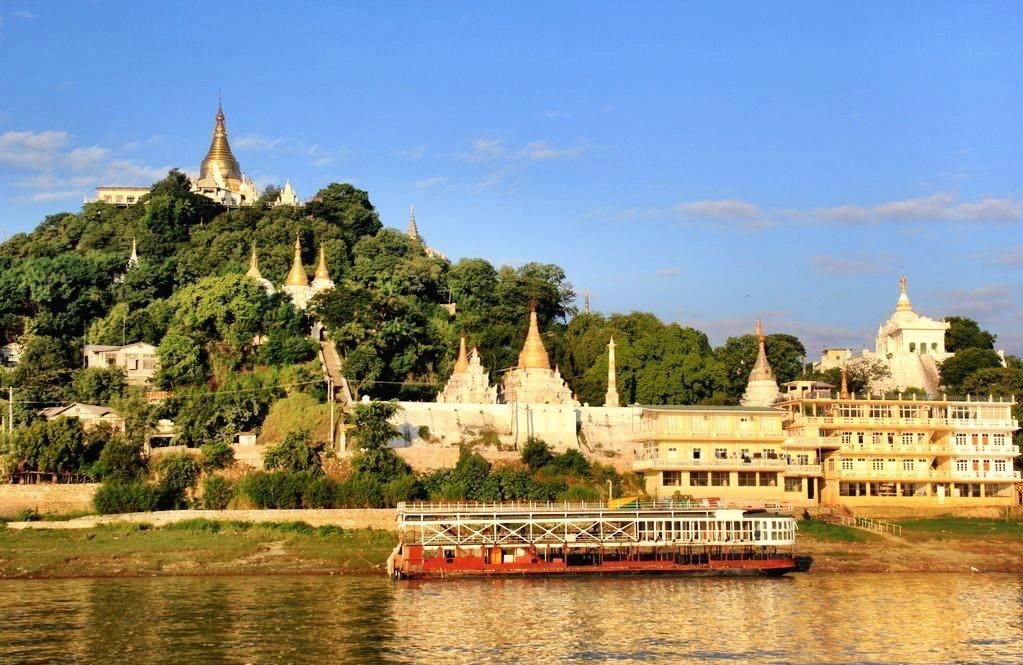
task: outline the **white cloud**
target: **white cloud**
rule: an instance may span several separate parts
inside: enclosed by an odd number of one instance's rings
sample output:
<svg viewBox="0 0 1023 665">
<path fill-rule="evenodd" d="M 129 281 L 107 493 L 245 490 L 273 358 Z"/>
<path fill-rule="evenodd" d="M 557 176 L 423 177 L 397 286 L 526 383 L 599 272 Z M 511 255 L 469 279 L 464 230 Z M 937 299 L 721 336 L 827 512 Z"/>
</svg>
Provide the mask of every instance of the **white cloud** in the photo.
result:
<svg viewBox="0 0 1023 665">
<path fill-rule="evenodd" d="M 18 11 L 11 12 L 10 15 L 12 18 L 16 18 L 30 20 L 35 18 L 35 15 L 30 12 L 26 10 L 16 10 Z"/>
<path fill-rule="evenodd" d="M 666 268 L 660 269 L 655 272 L 657 277 L 666 278 L 672 277 L 676 275 L 680 272 L 679 268 L 675 267 L 670 267 Z"/>
<path fill-rule="evenodd" d="M 518 151 L 518 156 L 532 160 L 542 160 L 564 158 L 574 158 L 580 156 L 586 152 L 586 147 L 582 145 L 578 145 L 570 147 L 557 148 L 542 140 L 529 142 L 522 150 Z"/>
<path fill-rule="evenodd" d="M 471 161 L 481 161 L 495 159 L 504 156 L 503 139 L 476 139 L 472 141 L 472 150 L 467 157 Z"/>
<path fill-rule="evenodd" d="M 423 189 L 431 188 L 437 186 L 447 183 L 449 179 L 443 176 L 434 176 L 415 181 L 413 185 L 418 188 Z"/>
<path fill-rule="evenodd" d="M 271 150 L 278 147 L 284 143 L 284 139 L 278 138 L 271 138 L 256 134 L 248 134 L 236 137 L 231 140 L 235 148 L 246 150 Z"/>
<path fill-rule="evenodd" d="M 676 213 L 686 217 L 718 221 L 753 221 L 764 217 L 757 206 L 743 201 L 732 199 L 721 199 L 719 200 L 702 200 L 676 204 L 673 209 Z"/>
<path fill-rule="evenodd" d="M 67 190 L 63 191 L 56 191 L 38 192 L 33 194 L 29 197 L 32 202 L 44 202 L 62 200 L 83 199 L 83 194 L 81 190 Z"/>
<path fill-rule="evenodd" d="M 996 263 L 1007 266 L 1016 267 L 1023 267 L 1023 245 L 1017 245 L 1006 250 L 995 259 Z"/>
<path fill-rule="evenodd" d="M 548 110 L 543 112 L 543 117 L 550 119 L 556 119 L 565 118 L 569 116 L 565 113 L 560 111 L 552 110 Z"/>
<path fill-rule="evenodd" d="M 425 156 L 426 150 L 425 146 L 419 146 L 404 150 L 396 151 L 395 155 L 402 158 L 412 160 L 417 160 L 421 159 Z"/>
<path fill-rule="evenodd" d="M 832 223 L 846 225 L 877 224 L 885 222 L 966 222 L 989 223 L 1023 221 L 1023 199 L 987 197 L 974 202 L 958 203 L 954 195 L 943 191 L 924 197 L 891 201 L 869 206 L 845 205 L 804 209 L 787 207 L 765 210 L 753 203 L 737 199 L 702 200 L 680 203 L 674 206 L 673 213 L 689 218 L 723 222 L 742 221 L 756 227 L 774 226 L 776 220 L 799 224 Z"/>
<path fill-rule="evenodd" d="M 65 160 L 73 171 L 82 171 L 94 168 L 98 164 L 102 163 L 110 157 L 111 152 L 109 149 L 94 145 L 89 147 L 81 148 L 76 148 L 66 155 Z"/>
<path fill-rule="evenodd" d="M 811 261 L 818 272 L 834 275 L 853 275 L 879 273 L 889 269 L 890 258 L 886 256 L 873 257 L 859 256 L 840 256 L 818 255 L 811 258 Z"/>
<path fill-rule="evenodd" d="M 11 131 L 0 134 L 0 165 L 8 165 L 17 168 L 26 168 L 36 170 L 44 168 L 52 164 L 57 157 L 61 148 L 67 145 L 71 138 L 69 132 L 47 130 L 38 132 L 32 131 Z"/>
</svg>

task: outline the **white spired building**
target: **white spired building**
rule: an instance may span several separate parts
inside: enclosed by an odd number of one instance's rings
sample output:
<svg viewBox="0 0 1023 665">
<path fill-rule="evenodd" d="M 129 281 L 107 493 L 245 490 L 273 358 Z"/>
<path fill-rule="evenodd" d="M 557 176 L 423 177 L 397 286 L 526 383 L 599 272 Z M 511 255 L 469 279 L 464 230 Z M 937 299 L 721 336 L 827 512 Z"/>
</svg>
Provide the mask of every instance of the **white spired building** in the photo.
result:
<svg viewBox="0 0 1023 665">
<path fill-rule="evenodd" d="M 741 406 L 751 406 L 762 407 L 771 406 L 778 398 L 780 393 L 774 372 L 769 363 L 766 355 L 765 342 L 766 338 L 763 331 L 762 323 L 757 321 L 755 331 L 758 344 L 758 354 L 753 368 L 749 376 L 747 388 L 741 401 Z"/>
<path fill-rule="evenodd" d="M 875 343 L 875 352 L 863 350 L 859 356 L 853 356 L 851 352 L 837 353 L 832 349 L 825 349 L 821 362 L 815 363 L 815 368 L 823 370 L 841 366 L 847 362 L 863 361 L 883 363 L 890 371 L 889 377 L 872 382 L 871 389 L 876 392 L 900 391 L 913 387 L 922 388 L 930 395 L 940 394 L 939 364 L 953 355 L 945 350 L 945 331 L 951 326 L 947 322 L 935 320 L 917 313 L 913 309 L 907 291 L 907 279 L 903 275 L 900 279 L 900 290 L 895 311 L 889 319 L 879 327 Z"/>
</svg>

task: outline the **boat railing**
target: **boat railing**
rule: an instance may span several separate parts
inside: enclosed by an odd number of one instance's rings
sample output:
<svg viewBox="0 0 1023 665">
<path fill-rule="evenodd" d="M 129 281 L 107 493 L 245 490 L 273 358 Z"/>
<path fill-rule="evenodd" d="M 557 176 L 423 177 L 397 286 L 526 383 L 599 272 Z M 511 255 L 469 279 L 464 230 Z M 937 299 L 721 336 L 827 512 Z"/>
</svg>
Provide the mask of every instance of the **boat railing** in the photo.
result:
<svg viewBox="0 0 1023 665">
<path fill-rule="evenodd" d="M 881 520 L 875 520 L 870 518 L 855 516 L 843 516 L 841 518 L 841 525 L 858 528 L 880 534 L 887 534 L 901 537 L 903 534 L 903 526 Z"/>
<path fill-rule="evenodd" d="M 731 509 L 752 510 L 782 513 L 791 513 L 793 509 L 792 503 L 756 499 L 686 498 L 681 499 L 662 499 L 650 501 L 633 501 L 617 507 L 609 507 L 608 502 L 521 502 L 478 502 L 468 501 L 446 502 L 398 502 L 397 513 L 450 513 L 454 512 L 483 513 L 560 512 L 632 512 L 652 510 L 696 510 Z"/>
</svg>

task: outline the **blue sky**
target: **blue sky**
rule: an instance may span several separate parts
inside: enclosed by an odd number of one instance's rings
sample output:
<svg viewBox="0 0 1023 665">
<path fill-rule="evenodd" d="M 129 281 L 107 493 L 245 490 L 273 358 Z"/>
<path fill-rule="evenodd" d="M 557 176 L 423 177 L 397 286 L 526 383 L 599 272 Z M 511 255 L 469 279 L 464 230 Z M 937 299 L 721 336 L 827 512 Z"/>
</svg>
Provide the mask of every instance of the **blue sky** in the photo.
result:
<svg viewBox="0 0 1023 665">
<path fill-rule="evenodd" d="M 452 259 L 477 256 L 513 266 L 531 260 L 561 264 L 579 293 L 589 290 L 593 309 L 606 313 L 642 310 L 707 331 L 714 343 L 750 330 L 759 315 L 769 330 L 798 334 L 813 358 L 824 345 L 872 347 L 875 329 L 894 309 L 899 273 L 906 272 L 916 311 L 935 317 L 964 313 L 999 335 L 999 347 L 1023 355 L 1023 171 L 1023 5 L 974 3 L 539 3 L 268 3 L 0 2 L 0 238 L 33 228 L 47 213 L 76 209 L 97 184 L 148 184 L 173 166 L 194 172 L 208 147 L 219 88 L 223 96 L 230 140 L 244 170 L 261 185 L 290 179 L 303 198 L 332 181 L 349 181 L 368 191 L 385 224 L 404 229 L 412 203 L 424 238 Z"/>
</svg>

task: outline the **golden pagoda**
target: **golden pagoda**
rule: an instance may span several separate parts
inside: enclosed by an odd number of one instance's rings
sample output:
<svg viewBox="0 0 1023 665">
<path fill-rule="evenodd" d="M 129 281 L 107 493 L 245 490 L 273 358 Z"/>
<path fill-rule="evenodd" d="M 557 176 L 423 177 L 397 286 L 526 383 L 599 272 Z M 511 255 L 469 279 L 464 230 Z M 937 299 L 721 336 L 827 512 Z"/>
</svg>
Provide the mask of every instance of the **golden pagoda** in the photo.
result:
<svg viewBox="0 0 1023 665">
<path fill-rule="evenodd" d="M 300 287 L 309 287 L 308 277 L 303 266 L 301 255 L 301 245 L 299 236 L 296 232 L 296 238 L 294 246 L 294 252 L 293 263 L 286 279 L 285 286 Z"/>
<path fill-rule="evenodd" d="M 539 332 L 536 308 L 536 300 L 532 299 L 530 305 L 530 315 L 528 332 L 522 349 L 519 355 L 517 367 L 521 369 L 545 369 L 550 370 L 550 362 Z"/>
<path fill-rule="evenodd" d="M 258 266 L 258 261 L 255 242 L 253 242 L 251 251 L 249 267 L 246 273 L 247 276 L 257 280 L 263 279 Z"/>
<path fill-rule="evenodd" d="M 213 138 L 208 153 L 201 163 L 199 180 L 204 180 L 219 177 L 229 184 L 232 179 L 236 181 L 236 185 L 242 181 L 242 175 L 240 165 L 232 152 L 228 141 L 224 115 L 221 104 L 218 104 Z"/>
<path fill-rule="evenodd" d="M 453 373 L 465 373 L 469 365 L 466 344 L 465 332 L 460 333 L 459 351 L 458 356 L 453 369 Z"/>
</svg>

